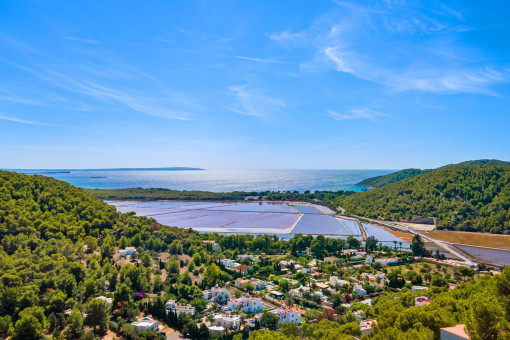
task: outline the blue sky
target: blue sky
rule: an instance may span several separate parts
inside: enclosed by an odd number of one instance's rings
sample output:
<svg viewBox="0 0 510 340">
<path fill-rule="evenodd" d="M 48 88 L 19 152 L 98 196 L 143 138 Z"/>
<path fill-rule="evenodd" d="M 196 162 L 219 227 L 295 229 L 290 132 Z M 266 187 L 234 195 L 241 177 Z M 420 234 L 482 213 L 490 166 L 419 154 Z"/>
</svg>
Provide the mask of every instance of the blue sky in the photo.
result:
<svg viewBox="0 0 510 340">
<path fill-rule="evenodd" d="M 12 1 L 0 2 L 0 168 L 73 168 L 191 166 L 219 169 L 278 168 L 341 169 L 431 167 L 472 159 L 491 158 L 510 160 L 510 3 L 503 1 L 484 2 L 478 1 L 169 1 Z"/>
</svg>

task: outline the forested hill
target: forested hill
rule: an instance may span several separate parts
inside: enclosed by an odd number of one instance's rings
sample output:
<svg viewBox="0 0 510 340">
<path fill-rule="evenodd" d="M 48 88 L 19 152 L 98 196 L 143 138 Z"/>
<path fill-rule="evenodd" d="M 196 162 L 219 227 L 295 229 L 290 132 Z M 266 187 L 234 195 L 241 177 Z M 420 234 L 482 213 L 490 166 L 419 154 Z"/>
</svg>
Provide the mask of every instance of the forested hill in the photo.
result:
<svg viewBox="0 0 510 340">
<path fill-rule="evenodd" d="M 410 220 L 413 216 L 438 217 L 438 228 L 475 231 L 485 231 L 495 233 L 510 233 L 510 166 L 482 165 L 472 165 L 468 163 L 451 165 L 393 183 L 380 188 L 339 198 L 336 202 L 350 213 L 358 215 L 389 220 Z"/>
<path fill-rule="evenodd" d="M 84 332 L 83 323 L 96 326 L 93 298 L 116 289 L 128 289 L 128 296 L 133 292 L 149 292 L 151 269 L 127 265 L 119 271 L 111 259 L 116 246 L 132 245 L 150 252 L 166 250 L 174 240 L 178 240 L 181 248 L 191 249 L 193 244 L 202 244 L 198 234 L 185 230 L 160 226 L 150 219 L 120 213 L 102 201 L 67 183 L 43 176 L 19 174 L 0 170 L 0 339 L 12 334 L 14 339 L 41 339 L 44 331 L 62 333 L 62 339 L 78 339 Z M 130 305 L 131 313 L 137 316 L 140 312 L 138 307 Z M 67 320 L 63 314 L 66 309 L 74 309 Z M 106 329 L 105 320 L 101 320 L 100 329 Z M 83 321 L 82 312 L 91 316 Z"/>
<path fill-rule="evenodd" d="M 404 179 L 413 177 L 421 174 L 429 172 L 435 169 L 421 169 L 409 168 L 385 175 L 377 176 L 366 179 L 356 184 L 370 188 L 379 188 L 385 185 L 399 181 Z M 499 166 L 510 165 L 510 162 L 492 159 L 482 159 L 480 160 L 473 160 L 460 163 L 458 165 L 494 165 Z"/>
<path fill-rule="evenodd" d="M 418 175 L 424 173 L 431 171 L 433 171 L 428 169 L 424 170 L 411 168 L 409 169 L 404 169 L 390 174 L 373 177 L 364 180 L 356 184 L 370 188 L 379 188 L 385 185 L 399 181 L 404 179 L 413 177 Z"/>
</svg>

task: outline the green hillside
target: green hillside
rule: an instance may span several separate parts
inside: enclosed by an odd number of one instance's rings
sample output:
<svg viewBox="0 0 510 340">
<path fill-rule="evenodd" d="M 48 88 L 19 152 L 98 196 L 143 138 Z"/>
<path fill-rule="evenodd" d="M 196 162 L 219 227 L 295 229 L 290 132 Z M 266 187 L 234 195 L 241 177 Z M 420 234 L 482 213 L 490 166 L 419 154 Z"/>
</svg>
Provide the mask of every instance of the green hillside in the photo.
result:
<svg viewBox="0 0 510 340">
<path fill-rule="evenodd" d="M 366 179 L 356 184 L 370 188 L 379 188 L 385 185 L 416 176 L 428 172 L 433 171 L 433 169 L 421 169 L 409 168 L 385 175 L 377 176 Z M 485 165 L 506 166 L 510 165 L 510 162 L 492 159 L 483 159 L 481 160 L 473 160 L 460 163 L 458 165 Z"/>
<path fill-rule="evenodd" d="M 433 170 L 424 170 L 411 168 L 409 169 L 404 169 L 390 174 L 373 177 L 364 180 L 356 184 L 370 188 L 379 188 L 385 185 L 399 181 L 408 178 L 410 178 Z"/>
<path fill-rule="evenodd" d="M 470 165 L 474 163 L 461 164 L 448 166 L 396 182 L 392 183 L 380 188 L 340 198 L 336 202 L 348 211 L 346 212 L 369 217 L 390 220 L 408 220 L 415 216 L 438 217 L 438 227 L 442 228 L 471 231 L 483 231 L 495 233 L 510 232 L 510 167 L 505 165 Z"/>
</svg>

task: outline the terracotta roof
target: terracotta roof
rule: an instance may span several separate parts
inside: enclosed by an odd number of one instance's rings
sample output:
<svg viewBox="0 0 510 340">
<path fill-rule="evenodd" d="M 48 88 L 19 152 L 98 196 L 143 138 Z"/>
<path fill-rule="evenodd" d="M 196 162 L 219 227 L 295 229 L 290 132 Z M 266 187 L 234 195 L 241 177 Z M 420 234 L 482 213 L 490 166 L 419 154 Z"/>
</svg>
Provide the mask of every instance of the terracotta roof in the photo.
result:
<svg viewBox="0 0 510 340">
<path fill-rule="evenodd" d="M 470 339 L 466 332 L 465 331 L 465 325 L 462 324 L 451 327 L 442 328 L 440 329 L 446 332 L 457 336 L 464 339 Z"/>
</svg>

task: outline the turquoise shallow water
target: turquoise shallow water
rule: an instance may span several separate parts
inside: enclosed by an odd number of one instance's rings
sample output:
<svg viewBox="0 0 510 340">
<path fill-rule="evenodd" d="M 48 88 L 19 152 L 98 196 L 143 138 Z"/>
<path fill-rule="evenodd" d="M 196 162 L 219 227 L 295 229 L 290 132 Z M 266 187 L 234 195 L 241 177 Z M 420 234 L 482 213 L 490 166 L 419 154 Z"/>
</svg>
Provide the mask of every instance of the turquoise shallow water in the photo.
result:
<svg viewBox="0 0 510 340">
<path fill-rule="evenodd" d="M 306 190 L 347 190 L 360 191 L 364 188 L 355 184 L 367 178 L 390 173 L 396 170 L 208 170 L 186 171 L 149 170 L 37 170 L 14 170 L 29 174 L 40 174 L 68 182 L 73 185 L 84 188 L 116 189 L 137 187 L 146 188 L 165 188 L 177 190 L 197 190 L 218 192 L 241 191 L 298 191 L 302 192 Z"/>
</svg>

